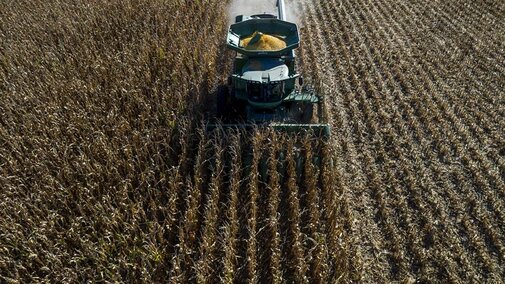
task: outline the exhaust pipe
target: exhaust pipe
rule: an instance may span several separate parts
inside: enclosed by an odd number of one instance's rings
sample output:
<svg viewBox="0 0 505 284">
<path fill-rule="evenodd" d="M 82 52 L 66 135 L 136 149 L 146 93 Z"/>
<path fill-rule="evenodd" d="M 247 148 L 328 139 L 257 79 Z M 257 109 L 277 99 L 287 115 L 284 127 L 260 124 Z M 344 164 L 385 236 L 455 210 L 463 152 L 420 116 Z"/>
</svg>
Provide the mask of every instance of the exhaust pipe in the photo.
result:
<svg viewBox="0 0 505 284">
<path fill-rule="evenodd" d="M 285 6 L 284 0 L 277 0 L 278 14 L 278 19 L 283 21 L 287 21 Z M 291 57 L 295 57 L 295 51 L 293 50 L 290 51 Z"/>
<path fill-rule="evenodd" d="M 279 0 L 277 1 L 278 13 L 278 18 L 281 20 L 286 21 L 286 14 L 284 0 Z"/>
</svg>

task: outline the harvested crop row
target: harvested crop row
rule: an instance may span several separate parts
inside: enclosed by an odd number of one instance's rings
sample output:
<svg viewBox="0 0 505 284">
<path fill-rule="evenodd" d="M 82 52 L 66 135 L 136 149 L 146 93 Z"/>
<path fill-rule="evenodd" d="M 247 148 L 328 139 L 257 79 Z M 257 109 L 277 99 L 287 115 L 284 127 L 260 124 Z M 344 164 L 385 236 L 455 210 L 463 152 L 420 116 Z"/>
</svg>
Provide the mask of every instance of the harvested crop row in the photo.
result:
<svg viewBox="0 0 505 284">
<path fill-rule="evenodd" d="M 464 157 L 468 154 L 465 152 L 458 152 L 457 154 L 463 157 Z M 485 191 L 489 192 L 492 192 L 492 188 L 488 188 L 489 189 Z M 454 144 L 457 145 L 455 146 L 459 145 L 459 142 Z M 450 126 L 446 125 L 446 129 L 447 128 Z M 468 142 L 463 142 L 466 144 L 468 144 Z M 458 151 L 457 149 L 459 148 L 456 148 L 456 151 Z M 467 159 L 469 158 L 465 158 L 463 159 Z M 461 127 L 460 129 L 462 129 Z"/>
<path fill-rule="evenodd" d="M 400 3 L 389 1 L 379 3 L 340 1 L 325 1 L 320 3 L 306 4 L 304 28 L 307 45 L 302 48 L 302 61 L 309 66 L 319 62 L 311 79 L 318 81 L 323 75 L 333 80 L 327 93 L 333 95 L 327 100 L 333 116 L 336 148 L 346 150 L 338 160 L 343 162 L 344 191 L 352 218 L 359 218 L 357 222 L 342 221 L 348 227 L 349 255 L 354 255 L 349 264 L 350 279 L 365 281 L 410 280 L 414 279 L 464 281 L 471 279 L 497 280 L 504 272 L 499 265 L 503 249 L 502 203 L 503 173 L 502 136 L 503 94 L 496 86 L 503 83 L 503 71 L 498 63 L 501 59 L 499 34 L 500 25 L 491 24 L 496 10 L 480 22 L 475 22 L 477 4 L 449 2 L 444 5 L 431 2 L 429 11 L 423 1 Z M 466 29 L 472 41 L 478 37 L 480 50 L 465 44 L 466 40 L 458 31 Z M 430 23 L 438 21 L 445 23 L 442 29 L 431 29 Z M 451 37 L 444 48 L 439 44 L 440 36 Z M 464 58 L 463 64 L 457 64 L 461 57 L 452 57 L 454 50 Z M 489 38 L 483 38 L 478 31 L 490 31 Z M 475 66 L 479 68 L 473 73 L 468 72 Z M 464 76 L 454 76 L 457 71 Z M 456 159 L 464 163 L 455 164 Z"/>
</svg>

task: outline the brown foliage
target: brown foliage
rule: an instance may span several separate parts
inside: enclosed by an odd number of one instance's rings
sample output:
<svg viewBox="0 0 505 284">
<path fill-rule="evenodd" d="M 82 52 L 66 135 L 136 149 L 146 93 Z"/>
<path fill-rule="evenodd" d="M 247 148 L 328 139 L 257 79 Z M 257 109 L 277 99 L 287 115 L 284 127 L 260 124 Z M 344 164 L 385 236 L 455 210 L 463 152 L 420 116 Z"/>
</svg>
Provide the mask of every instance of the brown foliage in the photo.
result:
<svg viewBox="0 0 505 284">
<path fill-rule="evenodd" d="M 0 3 L 0 281 L 41 282 L 134 282 L 263 283 L 414 282 L 500 282 L 504 277 L 505 223 L 504 65 L 504 5 L 494 1 L 314 1 L 294 0 L 289 3 L 302 12 L 302 48 L 297 54 L 303 75 L 325 99 L 325 112 L 333 129 L 330 141 L 320 141 L 309 134 L 289 135 L 266 130 L 205 132 L 200 122 L 215 89 L 225 78 L 233 56 L 223 50 L 227 1 L 34 1 Z"/>
</svg>

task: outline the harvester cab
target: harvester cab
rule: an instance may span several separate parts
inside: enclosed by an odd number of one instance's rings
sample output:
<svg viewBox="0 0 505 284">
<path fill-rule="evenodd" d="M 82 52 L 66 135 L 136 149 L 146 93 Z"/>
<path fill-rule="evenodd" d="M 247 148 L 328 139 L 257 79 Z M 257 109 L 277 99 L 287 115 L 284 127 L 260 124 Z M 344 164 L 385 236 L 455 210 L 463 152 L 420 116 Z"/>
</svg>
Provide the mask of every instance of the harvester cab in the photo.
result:
<svg viewBox="0 0 505 284">
<path fill-rule="evenodd" d="M 303 129 L 312 130 L 318 135 L 329 136 L 330 132 L 329 126 L 324 120 L 322 99 L 310 88 L 303 85 L 302 77 L 297 73 L 294 49 L 300 46 L 300 38 L 297 24 L 286 21 L 286 14 L 283 0 L 277 0 L 278 15 L 264 14 L 259 14 L 248 16 L 241 15 L 236 17 L 236 22 L 229 27 L 226 43 L 228 48 L 236 51 L 232 74 L 229 78 L 227 86 L 219 88 L 217 98 L 217 115 L 223 123 L 222 127 L 250 127 L 260 125 L 265 125 L 288 132 L 300 133 Z"/>
</svg>

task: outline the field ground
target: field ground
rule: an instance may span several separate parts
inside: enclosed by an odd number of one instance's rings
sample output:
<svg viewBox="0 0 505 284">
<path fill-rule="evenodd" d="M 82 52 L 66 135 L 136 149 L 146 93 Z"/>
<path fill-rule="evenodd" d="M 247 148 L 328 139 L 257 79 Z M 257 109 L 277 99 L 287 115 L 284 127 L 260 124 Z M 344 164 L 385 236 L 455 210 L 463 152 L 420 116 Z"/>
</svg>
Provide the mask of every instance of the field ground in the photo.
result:
<svg viewBox="0 0 505 284">
<path fill-rule="evenodd" d="M 301 13 L 302 45 L 297 54 L 306 80 L 324 95 L 332 136 L 327 142 L 300 135 L 296 138 L 267 131 L 205 133 L 201 122 L 215 90 L 229 72 L 232 53 L 222 51 L 228 16 L 226 1 L 33 1 L 0 2 L 0 282 L 69 281 L 188 282 L 332 283 L 339 282 L 501 282 L 505 275 L 505 4 L 500 1 L 452 1 L 288 0 Z"/>
</svg>

